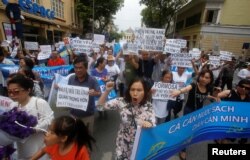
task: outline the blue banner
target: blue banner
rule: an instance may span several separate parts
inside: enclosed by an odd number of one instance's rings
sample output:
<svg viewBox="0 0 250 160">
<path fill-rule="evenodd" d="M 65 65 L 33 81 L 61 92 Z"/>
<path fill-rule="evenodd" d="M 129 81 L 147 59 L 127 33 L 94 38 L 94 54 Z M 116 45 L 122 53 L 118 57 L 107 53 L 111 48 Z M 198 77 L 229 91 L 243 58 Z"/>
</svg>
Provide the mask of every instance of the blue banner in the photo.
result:
<svg viewBox="0 0 250 160">
<path fill-rule="evenodd" d="M 67 76 L 69 73 L 72 68 L 73 70 L 73 66 L 71 65 L 66 65 L 62 66 L 46 67 L 35 66 L 33 70 L 39 73 L 39 74 L 43 81 L 44 85 L 45 98 L 47 98 L 50 91 L 52 82 L 54 78 L 54 74 L 57 73 L 63 76 Z M 0 77 L 1 80 L 2 78 L 2 81 L 5 81 L 9 75 L 9 74 L 14 73 L 15 73 L 18 71 L 19 67 L 18 65 L 7 65 L 1 64 L 0 67 L 0 71 L 2 72 L 2 76 L 4 77 Z M 5 84 L 5 82 L 2 82 L 0 83 Z"/>
<path fill-rule="evenodd" d="M 201 109 L 191 113 L 182 117 L 160 125 L 156 127 L 148 129 L 142 129 L 141 132 L 136 154 L 136 160 L 143 160 L 148 159 L 152 160 L 167 159 L 184 148 L 189 145 L 200 141 L 217 139 L 226 138 L 238 138 L 243 137 L 247 138 L 250 137 L 250 122 L 249 124 L 250 116 L 250 103 L 242 102 L 221 102 L 219 103 L 214 103 L 204 107 Z"/>
</svg>

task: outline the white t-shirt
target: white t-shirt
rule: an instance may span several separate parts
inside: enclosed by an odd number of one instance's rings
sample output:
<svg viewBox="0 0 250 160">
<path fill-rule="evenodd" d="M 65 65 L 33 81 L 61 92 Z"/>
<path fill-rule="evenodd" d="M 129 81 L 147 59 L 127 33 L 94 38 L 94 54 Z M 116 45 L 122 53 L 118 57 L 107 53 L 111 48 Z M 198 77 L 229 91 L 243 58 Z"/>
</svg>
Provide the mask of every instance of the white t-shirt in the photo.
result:
<svg viewBox="0 0 250 160">
<path fill-rule="evenodd" d="M 118 66 L 116 65 L 118 64 L 115 64 L 111 66 L 107 65 L 104 67 L 106 68 L 108 72 L 108 76 L 114 76 L 119 74 L 120 72 L 120 70 Z"/>
<path fill-rule="evenodd" d="M 180 89 L 186 86 L 185 83 L 186 85 L 187 80 L 191 77 L 191 73 L 188 73 L 184 72 L 181 76 L 177 73 L 179 72 L 172 72 L 173 76 L 173 82 L 178 84 L 178 88 Z M 182 99 L 184 99 L 184 94 L 180 94 L 180 99 L 184 100 Z"/>
<path fill-rule="evenodd" d="M 46 131 L 48 127 L 54 117 L 53 112 L 50 107 L 48 103 L 44 100 L 40 98 L 35 97 L 31 97 L 28 103 L 23 107 L 21 107 L 21 110 L 23 110 L 27 112 L 29 114 L 38 117 L 38 124 L 35 126 L 38 128 L 46 129 Z M 17 143 L 18 158 L 19 160 L 30 159 L 32 155 L 33 155 L 44 146 L 43 139 L 44 141 L 44 133 L 38 131 L 38 132 L 33 134 L 28 137 L 24 143 L 18 142 Z"/>
<path fill-rule="evenodd" d="M 155 114 L 157 118 L 164 118 L 168 116 L 167 105 L 168 101 L 164 100 L 163 102 L 163 100 L 153 99 L 152 104 Z"/>
</svg>

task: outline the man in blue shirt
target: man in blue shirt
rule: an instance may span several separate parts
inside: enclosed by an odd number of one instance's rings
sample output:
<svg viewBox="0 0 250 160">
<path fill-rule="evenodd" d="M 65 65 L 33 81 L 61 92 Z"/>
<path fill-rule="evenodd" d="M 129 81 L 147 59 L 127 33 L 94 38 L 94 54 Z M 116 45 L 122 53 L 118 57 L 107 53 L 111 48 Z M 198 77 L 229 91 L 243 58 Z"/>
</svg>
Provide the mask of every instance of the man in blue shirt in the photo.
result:
<svg viewBox="0 0 250 160">
<path fill-rule="evenodd" d="M 82 119 L 85 124 L 86 125 L 87 125 L 91 134 L 93 133 L 94 119 L 95 104 L 95 100 L 94 98 L 95 96 L 99 96 L 101 93 L 100 88 L 96 79 L 88 74 L 87 70 L 88 68 L 88 60 L 82 57 L 78 57 L 73 61 L 74 69 L 75 74 L 69 77 L 68 85 L 72 85 L 76 86 L 87 87 L 89 88 L 89 99 L 88 103 L 87 110 L 85 111 L 74 109 L 71 110 L 71 114 L 77 117 L 78 118 Z"/>
</svg>

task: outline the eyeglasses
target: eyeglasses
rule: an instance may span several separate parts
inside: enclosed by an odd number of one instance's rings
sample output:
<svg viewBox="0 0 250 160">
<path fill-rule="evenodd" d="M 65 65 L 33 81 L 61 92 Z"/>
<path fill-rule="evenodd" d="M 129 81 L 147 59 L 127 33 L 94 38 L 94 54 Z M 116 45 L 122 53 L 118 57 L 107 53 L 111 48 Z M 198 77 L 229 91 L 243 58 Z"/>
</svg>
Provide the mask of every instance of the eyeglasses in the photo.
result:
<svg viewBox="0 0 250 160">
<path fill-rule="evenodd" d="M 239 85 L 240 88 L 250 91 L 250 88 L 242 85 Z"/>
<path fill-rule="evenodd" d="M 7 91 L 9 96 L 10 95 L 12 94 L 13 95 L 17 95 L 22 91 L 24 91 L 24 89 L 12 89 L 14 90 L 9 90 Z"/>
</svg>

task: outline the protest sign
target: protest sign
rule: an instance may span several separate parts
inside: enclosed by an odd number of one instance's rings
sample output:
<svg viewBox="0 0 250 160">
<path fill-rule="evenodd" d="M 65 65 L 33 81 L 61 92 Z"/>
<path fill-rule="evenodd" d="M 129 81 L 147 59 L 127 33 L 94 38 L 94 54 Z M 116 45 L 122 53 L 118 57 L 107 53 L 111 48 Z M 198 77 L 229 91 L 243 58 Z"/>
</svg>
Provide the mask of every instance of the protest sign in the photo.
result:
<svg viewBox="0 0 250 160">
<path fill-rule="evenodd" d="M 30 50 L 38 50 L 39 49 L 38 44 L 38 42 L 32 42 L 24 41 L 24 45 L 25 49 Z"/>
<path fill-rule="evenodd" d="M 127 44 L 127 50 L 129 53 L 138 54 L 138 44 L 129 42 Z"/>
<path fill-rule="evenodd" d="M 192 62 L 191 64 L 192 56 L 192 55 L 188 53 L 176 53 L 171 55 L 172 61 L 172 66 L 185 67 L 192 67 Z"/>
<path fill-rule="evenodd" d="M 50 56 L 52 52 L 51 45 L 40 45 L 40 49 L 41 51 L 38 55 L 37 59 L 39 60 L 48 59 Z"/>
<path fill-rule="evenodd" d="M 9 47 L 11 43 L 11 41 L 5 40 L 3 42 L 2 40 L 1 46 L 4 47 Z"/>
<path fill-rule="evenodd" d="M 75 39 L 71 39 L 71 46 L 73 50 L 74 48 L 74 52 L 78 54 L 80 53 L 84 53 L 89 54 L 91 53 L 92 45 L 92 41 L 90 40 L 84 40 L 77 38 L 73 38 Z"/>
<path fill-rule="evenodd" d="M 214 103 L 206 106 L 194 112 L 188 114 L 182 117 L 160 125 L 159 126 L 147 129 L 142 128 L 139 140 L 138 148 L 133 150 L 137 151 L 135 158 L 137 160 L 151 159 L 149 160 L 169 159 L 173 155 L 177 153 L 184 148 L 194 143 L 201 141 L 218 139 L 227 138 L 239 138 L 243 137 L 246 138 L 250 137 L 250 128 L 249 124 L 250 116 L 250 107 L 245 107 L 250 105 L 250 102 L 223 102 L 218 103 Z"/>
<path fill-rule="evenodd" d="M 98 45 L 103 44 L 105 43 L 105 36 L 100 34 L 94 34 L 94 43 L 96 44 L 100 44 Z"/>
<path fill-rule="evenodd" d="M 164 42 L 165 34 L 165 29 L 147 28 L 136 28 L 134 34 L 135 32 L 135 42 L 138 46 L 139 51 L 140 50 L 155 51 L 163 51 Z"/>
<path fill-rule="evenodd" d="M 201 52 L 202 51 L 196 50 L 190 50 L 192 51 L 188 51 L 190 52 L 188 53 L 192 55 L 192 59 L 198 60 L 199 58 L 200 60 Z"/>
<path fill-rule="evenodd" d="M 171 83 L 155 82 L 152 88 L 152 90 L 153 88 L 156 92 L 152 94 L 152 98 L 154 99 L 165 100 L 165 101 L 172 100 L 176 100 L 176 96 L 174 99 L 171 95 L 171 92 L 174 90 L 178 89 L 178 85 L 176 84 Z"/>
<path fill-rule="evenodd" d="M 179 53 L 181 52 L 181 48 L 185 48 L 187 44 L 187 41 L 182 39 L 167 39 L 165 44 L 164 51 L 166 53 L 170 53 L 174 54 Z"/>
<path fill-rule="evenodd" d="M 209 58 L 209 63 L 214 66 L 219 66 L 220 64 L 220 57 L 218 56 L 214 56 L 210 55 Z"/>
<path fill-rule="evenodd" d="M 70 108 L 77 109 L 85 111 L 87 110 L 88 103 L 89 97 L 89 88 L 85 87 L 74 86 L 70 85 L 60 85 L 59 83 L 58 87 L 59 85 L 57 96 L 57 104 L 56 102 L 57 107 L 68 107 Z"/>
<path fill-rule="evenodd" d="M 220 60 L 228 61 L 232 61 L 232 53 L 231 53 L 227 51 L 220 51 Z"/>
</svg>

